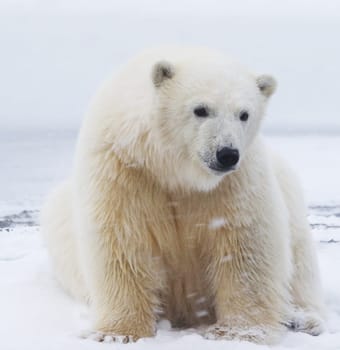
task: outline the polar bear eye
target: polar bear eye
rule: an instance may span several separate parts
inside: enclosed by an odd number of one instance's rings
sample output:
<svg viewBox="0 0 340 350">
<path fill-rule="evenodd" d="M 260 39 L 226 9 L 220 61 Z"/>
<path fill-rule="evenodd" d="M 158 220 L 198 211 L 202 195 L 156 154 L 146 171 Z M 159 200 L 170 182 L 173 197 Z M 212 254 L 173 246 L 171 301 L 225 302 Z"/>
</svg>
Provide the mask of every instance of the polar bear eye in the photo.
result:
<svg viewBox="0 0 340 350">
<path fill-rule="evenodd" d="M 194 109 L 194 114 L 199 117 L 205 117 L 209 116 L 209 111 L 207 107 L 203 106 L 199 106 Z"/>
<path fill-rule="evenodd" d="M 242 112 L 241 112 L 239 117 L 241 121 L 245 122 L 246 121 L 248 120 L 249 116 L 248 112 L 244 111 Z"/>
</svg>

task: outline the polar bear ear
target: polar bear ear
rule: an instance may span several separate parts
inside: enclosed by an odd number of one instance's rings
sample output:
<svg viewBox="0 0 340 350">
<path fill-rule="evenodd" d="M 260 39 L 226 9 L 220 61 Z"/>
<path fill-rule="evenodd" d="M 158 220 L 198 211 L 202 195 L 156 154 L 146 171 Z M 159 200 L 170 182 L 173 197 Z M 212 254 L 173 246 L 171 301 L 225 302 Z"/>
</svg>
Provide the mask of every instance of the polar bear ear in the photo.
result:
<svg viewBox="0 0 340 350">
<path fill-rule="evenodd" d="M 264 96 L 269 97 L 275 92 L 277 84 L 275 79 L 272 76 L 268 75 L 261 75 L 257 77 L 256 81 L 257 85 L 261 92 Z"/>
<path fill-rule="evenodd" d="M 166 61 L 159 61 L 153 66 L 152 73 L 152 80 L 154 84 L 156 87 L 160 87 L 165 80 L 171 79 L 174 75 L 174 69 L 173 65 Z"/>
</svg>

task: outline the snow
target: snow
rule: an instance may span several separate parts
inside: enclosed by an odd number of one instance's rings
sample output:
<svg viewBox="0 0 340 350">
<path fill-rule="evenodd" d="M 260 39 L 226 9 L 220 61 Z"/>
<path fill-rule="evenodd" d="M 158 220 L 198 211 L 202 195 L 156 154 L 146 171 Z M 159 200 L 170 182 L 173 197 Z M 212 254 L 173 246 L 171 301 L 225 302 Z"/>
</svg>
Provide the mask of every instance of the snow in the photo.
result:
<svg viewBox="0 0 340 350">
<path fill-rule="evenodd" d="M 0 350 L 53 350 L 68 349 L 77 350 L 120 349 L 152 350 L 185 349 L 243 350 L 254 349 L 264 350 L 270 347 L 243 342 L 229 341 L 216 341 L 203 339 L 195 329 L 180 331 L 172 330 L 167 320 L 159 322 L 157 336 L 151 339 L 143 339 L 133 344 L 107 344 L 81 338 L 82 332 L 90 328 L 90 316 L 87 307 L 75 302 L 60 289 L 53 276 L 46 251 L 41 240 L 38 219 L 41 204 L 49 189 L 66 176 L 70 172 L 75 139 L 75 133 L 43 133 L 25 134 L 0 134 L 0 157 L 2 164 L 0 175 L 0 314 Z M 340 196 L 339 190 L 340 168 L 339 157 L 340 137 L 296 135 L 290 137 L 282 136 L 268 136 L 268 143 L 283 154 L 297 171 L 303 183 L 309 206 L 309 218 L 316 244 L 329 315 L 327 332 L 317 337 L 301 333 L 288 332 L 274 349 L 302 349 L 309 350 L 340 349 L 340 275 L 338 271 L 340 264 Z M 225 256 L 226 262 L 233 257 Z"/>
<path fill-rule="evenodd" d="M 227 255 L 223 257 L 221 261 L 224 263 L 232 261 L 232 255 Z"/>
<path fill-rule="evenodd" d="M 215 230 L 224 226 L 227 222 L 227 220 L 225 218 L 221 217 L 217 217 L 213 219 L 209 222 L 208 228 L 210 229 L 214 229 Z"/>
</svg>

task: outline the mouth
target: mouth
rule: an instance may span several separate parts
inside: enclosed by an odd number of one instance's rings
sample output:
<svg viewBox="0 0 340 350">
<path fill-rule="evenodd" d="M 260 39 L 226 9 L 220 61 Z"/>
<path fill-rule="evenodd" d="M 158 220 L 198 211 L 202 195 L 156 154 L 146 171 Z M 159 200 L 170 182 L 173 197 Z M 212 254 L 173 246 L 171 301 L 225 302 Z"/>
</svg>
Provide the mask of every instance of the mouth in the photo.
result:
<svg viewBox="0 0 340 350">
<path fill-rule="evenodd" d="M 235 165 L 227 167 L 223 167 L 218 164 L 211 164 L 207 166 L 209 167 L 208 168 L 213 171 L 214 174 L 219 175 L 224 175 L 237 169 L 237 165 Z"/>
</svg>

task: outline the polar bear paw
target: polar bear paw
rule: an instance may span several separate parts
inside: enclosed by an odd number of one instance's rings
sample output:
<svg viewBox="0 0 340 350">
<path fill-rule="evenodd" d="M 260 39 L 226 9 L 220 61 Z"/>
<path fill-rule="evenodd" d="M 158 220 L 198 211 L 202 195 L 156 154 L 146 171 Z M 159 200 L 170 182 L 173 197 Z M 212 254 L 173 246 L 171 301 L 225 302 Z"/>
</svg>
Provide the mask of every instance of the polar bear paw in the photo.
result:
<svg viewBox="0 0 340 350">
<path fill-rule="evenodd" d="M 124 344 L 134 342 L 136 342 L 139 338 L 135 336 L 131 335 L 121 335 L 106 333 L 99 331 L 85 331 L 79 336 L 83 339 L 88 339 L 99 342 L 108 343 L 119 343 Z"/>
<path fill-rule="evenodd" d="M 320 334 L 325 331 L 325 327 L 324 322 L 320 316 L 316 312 L 299 310 L 293 313 L 287 322 L 285 322 L 285 326 L 290 329 L 296 332 L 302 332 L 315 336 L 321 335 Z"/>
</svg>

